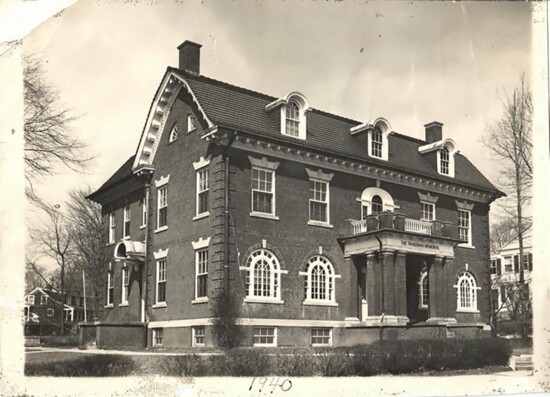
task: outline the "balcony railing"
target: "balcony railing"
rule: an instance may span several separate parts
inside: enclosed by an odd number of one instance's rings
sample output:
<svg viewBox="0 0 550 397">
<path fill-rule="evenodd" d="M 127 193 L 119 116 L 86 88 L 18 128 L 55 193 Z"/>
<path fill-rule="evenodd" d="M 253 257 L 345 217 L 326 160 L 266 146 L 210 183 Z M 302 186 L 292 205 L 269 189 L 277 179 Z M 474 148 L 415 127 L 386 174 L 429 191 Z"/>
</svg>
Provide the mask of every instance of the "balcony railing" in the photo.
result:
<svg viewBox="0 0 550 397">
<path fill-rule="evenodd" d="M 350 220 L 346 222 L 351 226 L 351 230 L 347 229 L 347 234 L 357 235 L 362 233 L 385 229 L 435 236 L 453 238 L 453 227 L 451 223 L 437 220 L 431 221 L 418 220 L 405 217 L 403 214 L 386 212 L 380 214 L 370 215 L 364 220 Z"/>
</svg>

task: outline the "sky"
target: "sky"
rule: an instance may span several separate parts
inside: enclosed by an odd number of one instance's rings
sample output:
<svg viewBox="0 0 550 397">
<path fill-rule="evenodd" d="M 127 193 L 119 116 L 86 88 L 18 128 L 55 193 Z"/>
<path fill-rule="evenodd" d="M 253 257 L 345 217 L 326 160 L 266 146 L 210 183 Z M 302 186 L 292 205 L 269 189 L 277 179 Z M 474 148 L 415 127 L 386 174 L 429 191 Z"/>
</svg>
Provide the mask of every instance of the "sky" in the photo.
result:
<svg viewBox="0 0 550 397">
<path fill-rule="evenodd" d="M 39 193 L 53 203 L 62 203 L 71 189 L 84 186 L 98 187 L 136 150 L 152 98 L 167 66 L 178 66 L 177 46 L 186 39 L 202 44 L 201 74 L 277 97 L 297 90 L 306 95 L 312 107 L 364 122 L 380 116 L 388 119 L 394 131 L 419 138 L 424 136 L 424 124 L 436 120 L 444 123 L 443 136 L 455 140 L 459 149 L 493 182 L 497 182 L 498 166 L 480 141 L 486 127 L 498 119 L 502 112 L 501 95 L 512 90 L 521 75 L 531 76 L 531 4 L 524 2 L 436 2 L 214 1 L 112 2 L 80 1 L 43 23 L 23 40 L 23 51 L 41 58 L 50 82 L 59 89 L 61 101 L 80 117 L 73 124 L 73 133 L 89 145 L 89 152 L 98 156 L 87 174 L 81 175 L 60 168 L 57 176 L 38 183 Z"/>
</svg>

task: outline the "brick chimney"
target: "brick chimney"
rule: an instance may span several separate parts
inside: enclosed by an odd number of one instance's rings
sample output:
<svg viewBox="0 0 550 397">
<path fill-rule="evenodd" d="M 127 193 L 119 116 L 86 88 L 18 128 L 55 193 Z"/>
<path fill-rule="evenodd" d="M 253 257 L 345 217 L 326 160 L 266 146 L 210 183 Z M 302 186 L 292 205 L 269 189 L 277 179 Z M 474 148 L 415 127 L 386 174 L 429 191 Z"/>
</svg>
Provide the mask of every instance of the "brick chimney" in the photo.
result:
<svg viewBox="0 0 550 397">
<path fill-rule="evenodd" d="M 177 47 L 179 51 L 179 68 L 196 75 L 200 74 L 200 49 L 203 45 L 186 40 L 181 44 Z"/>
<path fill-rule="evenodd" d="M 431 143 L 436 142 L 442 140 L 442 129 L 443 123 L 437 122 L 438 121 L 434 121 L 424 125 L 425 129 L 425 140 L 427 143 Z"/>
</svg>

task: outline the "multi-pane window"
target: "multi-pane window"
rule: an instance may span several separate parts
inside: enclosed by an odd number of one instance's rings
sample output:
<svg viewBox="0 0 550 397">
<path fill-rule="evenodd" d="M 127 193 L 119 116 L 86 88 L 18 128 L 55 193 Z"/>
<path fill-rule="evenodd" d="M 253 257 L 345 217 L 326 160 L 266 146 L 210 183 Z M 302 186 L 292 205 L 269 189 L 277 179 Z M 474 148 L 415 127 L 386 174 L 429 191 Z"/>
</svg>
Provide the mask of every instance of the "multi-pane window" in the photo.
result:
<svg viewBox="0 0 550 397">
<path fill-rule="evenodd" d="M 524 254 L 523 259 L 524 257 L 523 264 L 524 269 L 531 271 L 533 270 L 533 261 L 531 252 L 526 254 Z"/>
<path fill-rule="evenodd" d="M 419 285 L 419 307 L 422 308 L 427 308 L 429 303 L 429 283 L 427 269 L 423 269 L 420 274 Z"/>
<path fill-rule="evenodd" d="M 492 276 L 493 274 L 496 275 L 500 273 L 501 261 L 501 259 L 499 258 L 494 258 L 496 259 L 491 259 L 491 266 L 490 268 Z"/>
<path fill-rule="evenodd" d="M 253 329 L 253 346 L 277 346 L 276 337 L 276 328 L 272 327 L 258 327 Z"/>
<path fill-rule="evenodd" d="M 460 240 L 464 241 L 471 246 L 471 214 L 469 210 L 464 210 L 458 209 L 458 236 Z"/>
<path fill-rule="evenodd" d="M 203 326 L 195 326 L 197 327 L 192 327 L 193 346 L 205 346 L 205 327 Z"/>
<path fill-rule="evenodd" d="M 171 131 L 169 137 L 169 142 L 171 142 L 175 141 L 178 137 L 178 130 L 177 125 L 174 125 L 174 126 Z"/>
<path fill-rule="evenodd" d="M 504 271 L 508 273 L 513 271 L 512 256 L 505 256 L 504 259 Z"/>
<path fill-rule="evenodd" d="M 441 174 L 448 175 L 449 175 L 450 165 L 450 156 L 449 151 L 447 147 L 443 147 L 440 152 L 440 170 Z"/>
<path fill-rule="evenodd" d="M 111 269 L 107 274 L 107 305 L 113 305 L 114 301 L 114 273 Z"/>
<path fill-rule="evenodd" d="M 156 303 L 161 303 L 166 302 L 166 271 L 167 263 L 166 259 L 162 259 L 157 261 L 157 266 L 156 289 Z"/>
<path fill-rule="evenodd" d="M 163 186 L 158 189 L 158 210 L 157 225 L 157 229 L 162 227 L 167 226 L 167 218 L 168 196 L 168 186 Z"/>
<path fill-rule="evenodd" d="M 423 202 L 421 202 L 421 220 L 429 221 L 433 221 L 435 218 L 435 204 L 431 203 Z"/>
<path fill-rule="evenodd" d="M 279 263 L 277 257 L 270 251 L 266 249 L 260 249 L 251 253 L 247 261 L 247 265 L 241 270 L 247 270 L 246 283 L 248 297 L 268 299 L 280 299 L 280 276 L 281 272 Z"/>
<path fill-rule="evenodd" d="M 274 198 L 274 171 L 252 167 L 252 208 L 253 212 L 269 214 L 274 215 L 275 211 Z"/>
<path fill-rule="evenodd" d="M 371 214 L 377 214 L 382 212 L 383 210 L 383 202 L 380 196 L 376 195 L 374 195 L 371 200 Z"/>
<path fill-rule="evenodd" d="M 209 176 L 208 169 L 206 166 L 205 168 L 198 170 L 196 174 L 197 194 L 196 202 L 197 208 L 197 215 L 203 214 L 209 211 L 208 203 L 209 183 Z"/>
<path fill-rule="evenodd" d="M 116 213 L 113 212 L 109 213 L 109 243 L 114 243 L 115 241 L 115 231 L 116 227 L 115 220 L 115 214 Z"/>
<path fill-rule="evenodd" d="M 331 339 L 331 332 L 332 330 L 327 328 L 323 328 L 315 329 L 315 328 L 311 330 L 311 342 L 312 346 L 330 346 L 332 343 Z"/>
<path fill-rule="evenodd" d="M 153 331 L 153 346 L 162 346 L 163 342 L 163 328 L 155 328 L 151 331 Z"/>
<path fill-rule="evenodd" d="M 299 136 L 300 110 L 295 102 L 291 101 L 286 106 L 286 127 L 285 131 L 286 135 L 297 137 Z"/>
<path fill-rule="evenodd" d="M 475 279 L 471 273 L 465 271 L 460 273 L 458 279 L 456 287 L 457 289 L 457 308 L 458 310 L 462 309 L 475 310 L 477 309 L 477 288 Z"/>
<path fill-rule="evenodd" d="M 40 305 L 45 305 L 47 304 L 47 300 L 48 296 L 46 295 L 41 295 L 40 298 Z M 34 304 L 34 301 L 33 302 Z"/>
<path fill-rule="evenodd" d="M 129 287 L 129 267 L 128 269 L 127 267 L 122 269 L 122 296 L 121 303 L 124 304 L 128 303 Z"/>
<path fill-rule="evenodd" d="M 326 257 L 318 255 L 311 258 L 307 264 L 307 270 L 305 273 L 301 272 L 298 274 L 306 276 L 305 285 L 305 298 L 306 302 L 320 302 L 335 302 L 335 296 L 334 287 L 336 275 L 334 273 L 334 269 L 332 264 Z"/>
<path fill-rule="evenodd" d="M 196 120 L 194 116 L 192 115 L 188 115 L 187 118 L 187 132 L 190 132 L 196 129 Z"/>
<path fill-rule="evenodd" d="M 208 249 L 196 250 L 196 294 L 195 298 L 200 298 L 207 297 L 208 293 L 207 289 L 208 271 Z"/>
<path fill-rule="evenodd" d="M 35 301 L 35 296 L 33 295 L 29 295 L 25 297 L 25 302 L 29 304 L 34 305 Z"/>
<path fill-rule="evenodd" d="M 52 308 L 48 308 L 47 311 L 47 315 L 48 317 L 52 317 L 54 314 L 54 309 Z"/>
<path fill-rule="evenodd" d="M 124 211 L 123 212 L 124 216 L 124 220 L 123 237 L 129 237 L 130 235 L 130 207 L 129 205 L 124 207 Z"/>
<path fill-rule="evenodd" d="M 329 186 L 328 182 L 315 180 L 310 180 L 310 195 L 309 204 L 310 220 L 319 222 L 328 223 L 329 221 Z"/>
<path fill-rule="evenodd" d="M 382 158 L 382 154 L 383 136 L 381 129 L 377 126 L 373 129 L 372 133 L 371 144 L 371 156 L 379 158 Z"/>
<path fill-rule="evenodd" d="M 141 201 L 141 206 L 142 210 L 141 215 L 141 225 L 142 227 L 146 226 L 147 222 L 147 205 L 146 200 L 144 197 Z"/>
</svg>

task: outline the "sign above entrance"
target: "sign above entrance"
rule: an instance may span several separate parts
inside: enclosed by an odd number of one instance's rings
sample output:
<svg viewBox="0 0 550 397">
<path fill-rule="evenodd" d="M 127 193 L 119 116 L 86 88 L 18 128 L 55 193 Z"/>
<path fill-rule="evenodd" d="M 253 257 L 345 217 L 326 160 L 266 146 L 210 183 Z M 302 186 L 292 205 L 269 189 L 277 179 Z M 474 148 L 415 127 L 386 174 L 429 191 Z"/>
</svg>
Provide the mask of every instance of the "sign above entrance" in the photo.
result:
<svg viewBox="0 0 550 397">
<path fill-rule="evenodd" d="M 448 257 L 454 257 L 454 246 L 455 242 L 442 239 L 425 236 L 419 236 L 405 235 L 398 233 L 378 233 L 379 240 L 373 235 L 366 235 L 359 238 L 348 241 L 345 245 L 345 254 L 350 255 L 363 254 L 367 252 L 382 250 L 391 250 L 413 254 L 438 255 Z"/>
<path fill-rule="evenodd" d="M 405 240 L 401 240 L 401 245 L 403 246 L 415 248 L 420 248 L 425 249 L 432 250 L 435 252 L 439 252 L 440 250 L 440 246 L 436 244 L 430 243 L 420 242 Z"/>
</svg>

